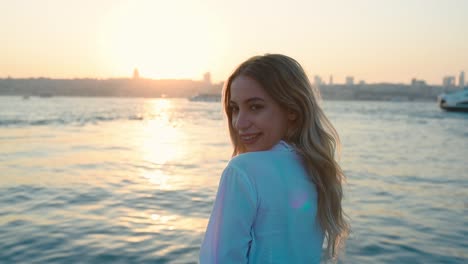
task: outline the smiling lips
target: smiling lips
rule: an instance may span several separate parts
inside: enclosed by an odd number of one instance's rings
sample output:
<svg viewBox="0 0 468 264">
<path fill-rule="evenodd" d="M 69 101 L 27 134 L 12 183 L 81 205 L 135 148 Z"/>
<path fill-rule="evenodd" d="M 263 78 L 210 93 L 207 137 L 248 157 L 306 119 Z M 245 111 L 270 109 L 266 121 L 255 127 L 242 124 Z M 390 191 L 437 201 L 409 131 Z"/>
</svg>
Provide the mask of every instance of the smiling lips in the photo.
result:
<svg viewBox="0 0 468 264">
<path fill-rule="evenodd" d="M 243 144 L 250 145 L 250 144 L 254 144 L 262 133 L 252 133 L 248 134 L 240 134 L 239 136 Z"/>
</svg>

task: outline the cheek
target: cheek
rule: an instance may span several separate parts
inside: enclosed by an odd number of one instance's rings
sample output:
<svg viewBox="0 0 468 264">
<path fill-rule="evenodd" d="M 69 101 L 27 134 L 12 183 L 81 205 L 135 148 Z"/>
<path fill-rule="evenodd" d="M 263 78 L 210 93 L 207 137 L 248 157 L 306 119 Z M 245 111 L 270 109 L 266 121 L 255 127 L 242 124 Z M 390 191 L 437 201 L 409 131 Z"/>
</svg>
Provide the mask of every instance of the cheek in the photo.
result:
<svg viewBox="0 0 468 264">
<path fill-rule="evenodd" d="M 238 113 L 233 113 L 231 116 L 231 125 L 234 131 L 237 132 L 238 129 L 239 115 Z"/>
<path fill-rule="evenodd" d="M 268 131 L 271 132 L 276 133 L 282 133 L 287 127 L 287 123 L 286 123 L 282 114 L 277 112 L 268 112 L 263 115 L 257 119 L 258 121 L 257 123 L 263 128 Z"/>
<path fill-rule="evenodd" d="M 286 116 L 281 114 L 276 115 L 275 124 L 275 129 L 277 132 L 281 137 L 285 136 L 288 130 L 289 124 L 289 122 Z"/>
</svg>

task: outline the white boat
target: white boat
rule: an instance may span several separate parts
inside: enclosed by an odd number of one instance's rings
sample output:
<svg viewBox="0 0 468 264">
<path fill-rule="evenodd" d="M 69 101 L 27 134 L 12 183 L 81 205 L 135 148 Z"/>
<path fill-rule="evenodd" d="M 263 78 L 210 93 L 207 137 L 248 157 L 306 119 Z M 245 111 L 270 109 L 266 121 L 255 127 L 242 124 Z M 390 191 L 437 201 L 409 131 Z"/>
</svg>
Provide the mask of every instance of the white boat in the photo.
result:
<svg viewBox="0 0 468 264">
<path fill-rule="evenodd" d="M 438 96 L 438 101 L 439 107 L 445 110 L 450 111 L 455 111 L 468 112 L 468 88 L 465 88 L 465 89 L 458 91 L 450 93 L 445 93 Z"/>
</svg>

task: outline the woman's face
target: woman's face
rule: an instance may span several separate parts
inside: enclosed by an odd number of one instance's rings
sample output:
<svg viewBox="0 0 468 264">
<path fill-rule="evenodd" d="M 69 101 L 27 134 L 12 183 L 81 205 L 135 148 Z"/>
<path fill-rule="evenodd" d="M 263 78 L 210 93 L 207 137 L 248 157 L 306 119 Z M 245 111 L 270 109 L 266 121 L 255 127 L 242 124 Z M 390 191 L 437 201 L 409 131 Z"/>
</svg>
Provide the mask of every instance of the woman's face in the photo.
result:
<svg viewBox="0 0 468 264">
<path fill-rule="evenodd" d="M 269 150 L 281 140 L 286 134 L 288 127 L 288 116 L 285 110 L 280 107 L 278 103 L 272 99 L 258 82 L 251 78 L 242 75 L 235 78 L 232 83 L 230 89 L 230 99 L 229 106 L 231 109 L 232 126 L 236 131 L 240 143 L 245 149 L 248 152 Z"/>
</svg>

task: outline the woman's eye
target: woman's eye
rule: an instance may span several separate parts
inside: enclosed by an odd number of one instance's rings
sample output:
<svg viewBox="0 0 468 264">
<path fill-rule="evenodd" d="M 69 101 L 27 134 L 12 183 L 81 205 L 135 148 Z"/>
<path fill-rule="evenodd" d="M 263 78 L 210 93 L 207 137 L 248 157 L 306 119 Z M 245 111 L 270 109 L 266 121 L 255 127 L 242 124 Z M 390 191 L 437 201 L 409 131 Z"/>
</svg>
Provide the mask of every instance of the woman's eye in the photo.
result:
<svg viewBox="0 0 468 264">
<path fill-rule="evenodd" d="M 231 113 L 232 112 L 237 112 L 238 111 L 238 107 L 236 106 L 230 106 Z"/>
<path fill-rule="evenodd" d="M 264 107 L 261 105 L 253 105 L 249 108 L 253 111 L 256 111 L 261 109 Z"/>
</svg>

